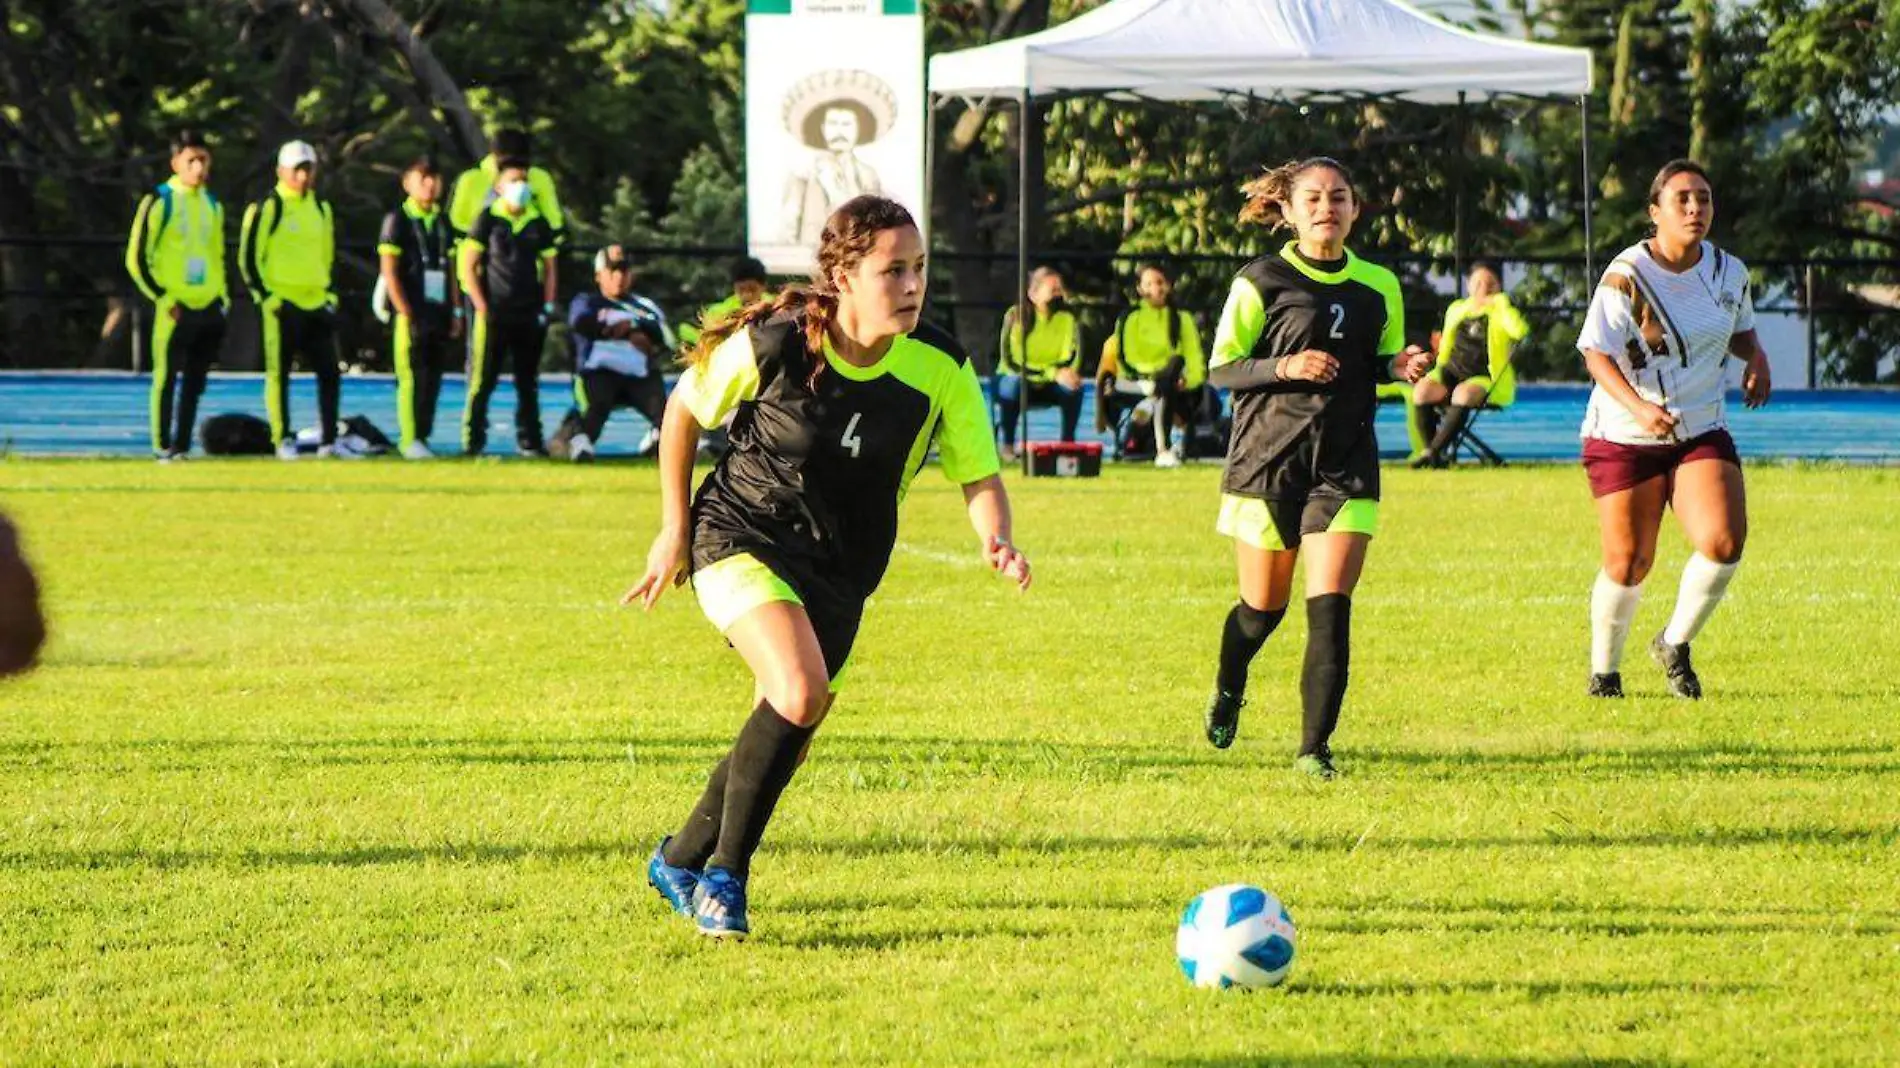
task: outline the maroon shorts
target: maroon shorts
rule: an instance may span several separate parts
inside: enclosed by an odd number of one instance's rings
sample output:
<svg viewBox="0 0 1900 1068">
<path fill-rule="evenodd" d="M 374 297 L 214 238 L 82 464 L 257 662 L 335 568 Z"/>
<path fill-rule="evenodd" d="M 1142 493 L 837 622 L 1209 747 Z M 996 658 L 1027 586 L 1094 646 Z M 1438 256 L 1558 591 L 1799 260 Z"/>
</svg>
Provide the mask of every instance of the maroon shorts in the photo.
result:
<svg viewBox="0 0 1900 1068">
<path fill-rule="evenodd" d="M 1624 490 L 1658 477 L 1672 477 L 1677 468 L 1687 463 L 1709 459 L 1719 459 L 1740 466 L 1740 459 L 1730 434 L 1724 429 L 1716 429 L 1682 442 L 1657 445 L 1629 445 L 1594 438 L 1584 439 L 1582 458 L 1593 496 L 1598 498 Z"/>
</svg>

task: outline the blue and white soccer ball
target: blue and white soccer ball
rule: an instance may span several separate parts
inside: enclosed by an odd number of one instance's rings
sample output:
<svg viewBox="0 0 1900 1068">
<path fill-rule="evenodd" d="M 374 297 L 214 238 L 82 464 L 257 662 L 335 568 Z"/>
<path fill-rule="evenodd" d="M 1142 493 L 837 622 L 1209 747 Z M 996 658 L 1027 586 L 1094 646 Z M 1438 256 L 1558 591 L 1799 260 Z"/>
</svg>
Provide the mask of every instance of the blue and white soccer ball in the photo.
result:
<svg viewBox="0 0 1900 1068">
<path fill-rule="evenodd" d="M 1197 987 L 1273 987 L 1285 980 L 1295 955 L 1297 933 L 1289 913 L 1275 896 L 1253 885 L 1231 884 L 1209 889 L 1193 899 L 1186 908 L 1177 931 L 1177 956 L 1187 979 Z"/>
</svg>

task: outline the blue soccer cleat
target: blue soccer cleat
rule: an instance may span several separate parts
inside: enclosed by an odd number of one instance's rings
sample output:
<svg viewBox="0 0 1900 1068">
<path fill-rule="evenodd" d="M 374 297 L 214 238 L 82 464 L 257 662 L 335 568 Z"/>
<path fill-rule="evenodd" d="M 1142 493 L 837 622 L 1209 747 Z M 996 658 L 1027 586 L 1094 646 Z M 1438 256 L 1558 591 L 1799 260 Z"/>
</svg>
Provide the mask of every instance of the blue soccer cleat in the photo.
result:
<svg viewBox="0 0 1900 1068">
<path fill-rule="evenodd" d="M 725 869 L 714 867 L 704 870 L 693 895 L 693 911 L 701 934 L 722 939 L 743 940 L 749 933 L 745 886 L 742 880 Z"/>
<path fill-rule="evenodd" d="M 664 850 L 671 836 L 661 841 L 650 859 L 647 870 L 648 882 L 667 902 L 676 913 L 689 916 L 693 914 L 693 899 L 701 877 L 690 869 L 668 864 L 664 857 Z"/>
</svg>

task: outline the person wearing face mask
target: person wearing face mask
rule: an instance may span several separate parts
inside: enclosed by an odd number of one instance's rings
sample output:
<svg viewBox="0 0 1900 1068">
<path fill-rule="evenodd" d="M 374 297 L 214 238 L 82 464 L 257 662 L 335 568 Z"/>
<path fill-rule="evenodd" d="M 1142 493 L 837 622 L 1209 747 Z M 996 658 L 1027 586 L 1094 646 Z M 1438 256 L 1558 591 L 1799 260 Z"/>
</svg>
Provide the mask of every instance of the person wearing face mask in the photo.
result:
<svg viewBox="0 0 1900 1068">
<path fill-rule="evenodd" d="M 1435 367 L 1413 387 L 1413 402 L 1418 412 L 1430 412 L 1440 405 L 1447 406 L 1426 447 L 1410 460 L 1412 467 L 1443 467 L 1447 453 L 1476 411 L 1490 404 L 1507 407 L 1515 397 L 1515 375 L 1511 363 L 1513 346 L 1529 334 L 1529 325 L 1504 291 L 1496 267 L 1480 262 L 1470 271 L 1466 298 L 1453 302 L 1445 315 Z"/>
<path fill-rule="evenodd" d="M 1206 360 L 1192 316 L 1172 304 L 1172 281 L 1160 266 L 1146 265 L 1137 270 L 1139 305 L 1121 315 L 1110 338 L 1104 344 L 1097 376 L 1098 431 L 1114 430 L 1122 412 L 1152 397 L 1154 404 L 1155 466 L 1179 467 L 1186 451 L 1171 440 L 1177 424 L 1186 425 L 1195 393 L 1206 379 Z"/>
<path fill-rule="evenodd" d="M 1215 695 L 1204 717 L 1205 736 L 1218 749 L 1235 740 L 1250 663 L 1286 613 L 1296 563 L 1304 562 L 1307 644 L 1301 680 L 1303 732 L 1295 767 L 1316 779 L 1330 780 L 1337 774 L 1330 744 L 1347 691 L 1352 597 L 1378 523 L 1380 458 L 1373 424 L 1377 382 L 1398 378 L 1414 383 L 1430 367 L 1430 352 L 1406 342 L 1400 286 L 1391 271 L 1359 259 L 1345 246 L 1362 202 L 1344 165 L 1322 156 L 1276 166 L 1245 185 L 1240 221 L 1294 229 L 1297 239 L 1245 266 L 1231 285 L 1212 349 L 1210 381 L 1234 393 L 1234 420 L 1216 530 L 1234 539 L 1240 596 L 1223 626 Z"/>
<path fill-rule="evenodd" d="M 486 447 L 489 402 L 504 367 L 509 368 L 516 393 L 516 449 L 522 456 L 546 456 L 538 403 L 538 373 L 547 325 L 558 312 L 555 234 L 551 225 L 535 207 L 524 160 L 502 159 L 496 178 L 496 198 L 477 218 L 460 247 L 460 282 L 472 308 L 469 342 L 468 396 L 464 414 L 463 445 L 465 455 L 480 455 Z"/>
<path fill-rule="evenodd" d="M 1004 463 L 1014 461 L 1022 406 L 1057 406 L 1061 414 L 1061 441 L 1074 442 L 1083 400 L 1080 360 L 1082 345 L 1080 327 L 1073 313 L 1067 310 L 1063 275 L 1053 267 L 1037 267 L 1029 276 L 1027 296 L 1034 317 L 1026 338 L 1021 327 L 1022 306 L 1013 306 L 1005 312 L 999 344 L 999 372 L 995 390 L 1001 413 Z"/>
<path fill-rule="evenodd" d="M 752 710 L 677 832 L 661 840 L 648 862 L 648 879 L 673 910 L 690 917 L 704 936 L 738 940 L 749 935 L 749 863 L 846 674 L 867 602 L 881 583 L 895 545 L 901 502 L 934 442 L 943 474 L 961 488 L 983 562 L 1024 589 L 1030 585 L 1030 563 L 1011 543 L 1011 515 L 982 389 L 967 355 L 949 335 L 918 320 L 925 298 L 926 254 L 921 234 L 908 210 L 888 198 L 864 196 L 841 205 L 825 223 L 811 288 L 793 287 L 705 330 L 669 403 L 660 445 L 661 529 L 651 546 L 644 574 L 621 601 L 652 607 L 668 588 L 689 580 L 704 612 L 741 656 L 756 681 Z M 731 416 L 731 448 L 691 494 L 696 439 Z"/>
<path fill-rule="evenodd" d="M 153 453 L 161 462 L 183 457 L 190 453 L 197 407 L 226 333 L 226 311 L 229 302 L 225 264 L 225 217 L 222 205 L 207 187 L 212 161 L 207 142 L 198 130 L 184 130 L 171 143 L 172 177 L 140 201 L 124 255 L 128 273 L 155 310 L 150 347 L 151 376 L 150 413 Z"/>
<path fill-rule="evenodd" d="M 1659 169 L 1647 197 L 1654 236 L 1621 252 L 1604 271 L 1577 342 L 1594 382 L 1582 427 L 1582 460 L 1597 509 L 1602 564 L 1593 589 L 1590 697 L 1622 698 L 1620 659 L 1656 549 L 1664 509 L 1672 509 L 1694 548 L 1682 574 L 1674 613 L 1649 647 L 1673 696 L 1698 700 L 1704 693 L 1689 648 L 1723 598 L 1738 566 L 1747 536 L 1746 498 L 1738 452 L 1727 428 L 1725 387 L 1729 358 L 1743 361 L 1743 404 L 1752 409 L 1768 403 L 1771 391 L 1769 363 L 1755 330 L 1750 284 L 1745 264 L 1707 239 L 1716 211 L 1706 170 L 1692 160 L 1677 159 Z"/>
<path fill-rule="evenodd" d="M 564 246 L 567 239 L 564 214 L 552 174 L 534 163 L 533 140 L 529 133 L 519 128 L 507 127 L 494 131 L 491 151 L 477 165 L 466 170 L 456 178 L 449 200 L 449 222 L 459 236 L 468 234 L 481 214 L 493 202 L 501 160 L 517 161 L 523 167 L 533 203 L 554 234 L 557 247 Z"/>
<path fill-rule="evenodd" d="M 295 140 L 281 147 L 277 160 L 277 185 L 266 198 L 248 206 L 242 223 L 239 257 L 241 275 L 259 312 L 265 369 L 266 407 L 272 438 L 281 459 L 297 459 L 298 451 L 290 428 L 289 383 L 293 361 L 301 356 L 317 380 L 320 436 L 319 457 L 333 456 L 340 408 L 340 375 L 335 326 L 337 299 L 331 285 L 336 239 L 332 206 L 315 192 L 317 156 L 311 145 Z"/>
<path fill-rule="evenodd" d="M 597 291 L 577 294 L 569 304 L 567 319 L 575 357 L 575 393 L 581 416 L 580 430 L 569 440 L 569 457 L 578 463 L 593 460 L 597 443 L 614 407 L 633 407 L 647 419 L 650 428 L 638 451 L 644 455 L 658 442 L 666 399 L 662 365 L 677 348 L 674 336 L 659 305 L 632 291 L 636 268 L 621 245 L 611 245 L 597 252 L 594 263 Z"/>
<path fill-rule="evenodd" d="M 398 385 L 399 450 L 406 459 L 428 459 L 434 455 L 428 444 L 433 428 L 442 376 L 458 362 L 462 326 L 459 293 L 454 283 L 452 227 L 437 203 L 442 180 L 432 160 L 426 157 L 411 162 L 401 176 L 406 199 L 384 217 L 378 245 L 383 291 L 393 310 L 392 350 Z"/>
</svg>

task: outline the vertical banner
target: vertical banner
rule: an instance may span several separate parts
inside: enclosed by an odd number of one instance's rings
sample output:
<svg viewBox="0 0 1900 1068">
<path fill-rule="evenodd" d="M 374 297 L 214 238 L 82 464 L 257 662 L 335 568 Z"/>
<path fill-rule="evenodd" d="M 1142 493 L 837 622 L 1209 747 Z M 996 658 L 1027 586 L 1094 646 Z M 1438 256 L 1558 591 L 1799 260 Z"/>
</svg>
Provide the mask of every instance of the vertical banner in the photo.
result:
<svg viewBox="0 0 1900 1068">
<path fill-rule="evenodd" d="M 906 205 L 923 225 L 924 83 L 923 26 L 919 0 L 749 0 L 745 29 L 747 218 L 749 248 L 773 273 L 805 275 L 813 268 L 815 249 L 826 217 L 839 205 L 859 194 L 878 193 Z"/>
</svg>

